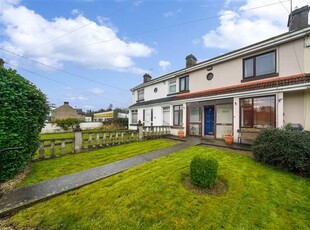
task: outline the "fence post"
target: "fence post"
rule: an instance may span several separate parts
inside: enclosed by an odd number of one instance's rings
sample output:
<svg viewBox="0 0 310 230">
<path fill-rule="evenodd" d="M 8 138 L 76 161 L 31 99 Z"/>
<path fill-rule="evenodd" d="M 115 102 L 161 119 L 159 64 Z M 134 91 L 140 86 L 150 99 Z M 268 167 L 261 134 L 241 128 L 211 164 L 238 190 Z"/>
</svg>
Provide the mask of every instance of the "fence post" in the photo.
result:
<svg viewBox="0 0 310 230">
<path fill-rule="evenodd" d="M 139 119 L 137 126 L 138 132 L 138 140 L 141 141 L 143 140 L 143 125 Z"/>
<path fill-rule="evenodd" d="M 76 153 L 80 152 L 83 146 L 83 142 L 82 131 L 79 125 L 78 124 L 74 130 L 74 153 Z"/>
</svg>

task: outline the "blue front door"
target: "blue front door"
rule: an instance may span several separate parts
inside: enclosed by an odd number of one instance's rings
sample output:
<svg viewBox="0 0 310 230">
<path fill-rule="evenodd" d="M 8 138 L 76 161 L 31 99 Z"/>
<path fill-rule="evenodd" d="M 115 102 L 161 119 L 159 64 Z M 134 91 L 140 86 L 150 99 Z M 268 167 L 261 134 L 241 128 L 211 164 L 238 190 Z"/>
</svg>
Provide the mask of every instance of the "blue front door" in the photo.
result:
<svg viewBox="0 0 310 230">
<path fill-rule="evenodd" d="M 214 135 L 214 106 L 207 106 L 209 107 L 205 107 L 204 112 L 204 135 Z"/>
</svg>

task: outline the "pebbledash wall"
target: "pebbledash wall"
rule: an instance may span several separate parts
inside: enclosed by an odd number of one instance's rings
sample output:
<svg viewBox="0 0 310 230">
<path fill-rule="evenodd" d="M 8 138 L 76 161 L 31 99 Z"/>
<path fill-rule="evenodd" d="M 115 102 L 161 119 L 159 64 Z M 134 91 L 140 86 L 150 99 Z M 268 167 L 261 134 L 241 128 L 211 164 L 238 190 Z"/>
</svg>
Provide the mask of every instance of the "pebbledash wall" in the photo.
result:
<svg viewBox="0 0 310 230">
<path fill-rule="evenodd" d="M 171 125 L 171 133 L 176 135 L 179 129 L 183 129 L 187 135 L 202 136 L 217 138 L 222 138 L 223 134 L 228 133 L 233 134 L 236 142 L 238 137 L 238 129 L 245 127 L 253 128 L 280 127 L 288 123 L 300 123 L 306 130 L 310 130 L 310 28 L 308 24 L 308 17 L 309 7 L 305 6 L 292 12 L 293 18 L 300 17 L 306 22 L 301 25 L 290 26 L 290 31 L 285 33 L 197 64 L 197 59 L 192 55 L 186 56 L 186 68 L 161 76 L 152 80 L 150 74 L 145 74 L 143 83 L 131 89 L 132 93 L 132 103 L 129 116 L 129 129 L 136 129 L 136 124 L 140 119 L 145 126 Z M 264 74 L 258 74 L 262 58 L 264 66 L 268 66 L 270 71 Z M 300 22 L 300 20 L 290 20 L 290 23 Z"/>
</svg>

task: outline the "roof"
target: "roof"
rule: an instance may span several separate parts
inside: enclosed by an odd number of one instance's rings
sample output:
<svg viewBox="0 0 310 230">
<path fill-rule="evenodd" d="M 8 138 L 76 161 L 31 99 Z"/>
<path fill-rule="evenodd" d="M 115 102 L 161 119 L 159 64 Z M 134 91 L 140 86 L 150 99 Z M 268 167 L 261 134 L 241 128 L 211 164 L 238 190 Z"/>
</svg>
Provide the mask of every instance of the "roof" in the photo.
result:
<svg viewBox="0 0 310 230">
<path fill-rule="evenodd" d="M 265 49 L 277 46 L 284 43 L 290 42 L 310 34 L 310 25 L 307 28 L 296 31 L 291 32 L 287 32 L 250 45 L 227 53 L 196 64 L 197 65 L 187 68 L 183 68 L 178 70 L 161 76 L 153 79 L 145 83 L 139 84 L 130 90 L 133 91 L 141 88 L 147 86 L 161 82 L 168 79 L 187 74 L 194 71 L 205 68 L 210 65 L 214 65 L 219 63 L 243 56 Z"/>
<path fill-rule="evenodd" d="M 222 95 L 232 93 L 252 91 L 263 89 L 279 87 L 299 84 L 306 83 L 310 83 L 310 74 L 296 74 L 298 75 L 293 75 L 281 77 L 277 77 L 260 80 L 253 81 L 219 88 L 207 90 L 198 91 L 190 93 L 179 94 L 175 96 L 159 99 L 147 101 L 139 102 L 129 107 L 141 106 L 160 103 L 164 102 L 181 100 L 201 97 L 210 96 Z"/>
</svg>

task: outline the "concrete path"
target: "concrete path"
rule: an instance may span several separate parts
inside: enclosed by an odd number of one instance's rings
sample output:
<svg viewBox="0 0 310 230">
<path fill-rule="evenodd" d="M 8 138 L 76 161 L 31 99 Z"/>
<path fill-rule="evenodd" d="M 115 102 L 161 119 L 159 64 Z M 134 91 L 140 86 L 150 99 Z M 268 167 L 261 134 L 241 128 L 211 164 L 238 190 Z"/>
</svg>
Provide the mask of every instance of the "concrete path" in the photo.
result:
<svg viewBox="0 0 310 230">
<path fill-rule="evenodd" d="M 187 141 L 163 149 L 157 150 L 144 154 L 136 156 L 115 162 L 86 170 L 72 174 L 67 175 L 43 182 L 25 187 L 19 188 L 3 195 L 0 201 L 0 217 L 8 214 L 15 210 L 17 210 L 43 200 L 83 186 L 113 175 L 124 171 L 128 169 L 153 160 L 160 157 L 165 156 L 171 153 L 196 145 L 200 144 L 200 139 L 187 139 Z"/>
</svg>

